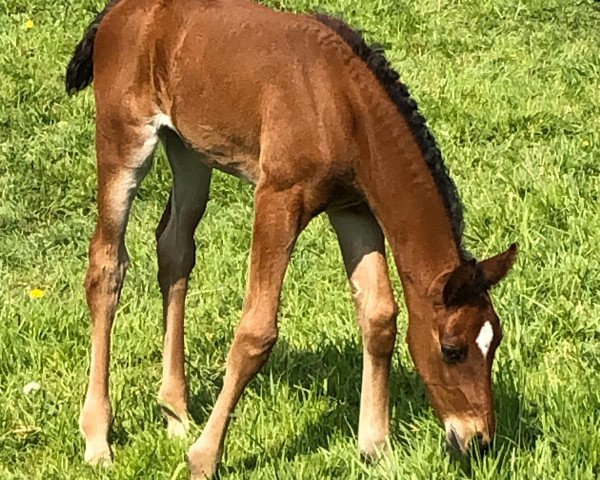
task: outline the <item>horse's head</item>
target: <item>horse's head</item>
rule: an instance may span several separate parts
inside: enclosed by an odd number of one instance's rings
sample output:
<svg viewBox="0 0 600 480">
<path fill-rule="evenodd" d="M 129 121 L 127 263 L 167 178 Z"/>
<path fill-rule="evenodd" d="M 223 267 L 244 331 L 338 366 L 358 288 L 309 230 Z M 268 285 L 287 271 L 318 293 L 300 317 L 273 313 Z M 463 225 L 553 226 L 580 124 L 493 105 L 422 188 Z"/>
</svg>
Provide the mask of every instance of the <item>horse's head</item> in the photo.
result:
<svg viewBox="0 0 600 480">
<path fill-rule="evenodd" d="M 434 281 L 429 292 L 433 307 L 433 323 L 410 326 L 408 335 L 409 349 L 418 371 L 424 379 L 432 406 L 444 424 L 448 443 L 464 454 L 468 452 L 472 441 L 481 452 L 486 450 L 495 432 L 495 422 L 491 378 L 491 371 L 495 352 L 502 338 L 502 330 L 488 293 L 489 288 L 499 282 L 507 273 L 513 264 L 517 253 L 516 245 L 512 245 L 507 251 L 481 262 L 470 261 L 462 264 L 454 270 L 443 274 Z"/>
</svg>

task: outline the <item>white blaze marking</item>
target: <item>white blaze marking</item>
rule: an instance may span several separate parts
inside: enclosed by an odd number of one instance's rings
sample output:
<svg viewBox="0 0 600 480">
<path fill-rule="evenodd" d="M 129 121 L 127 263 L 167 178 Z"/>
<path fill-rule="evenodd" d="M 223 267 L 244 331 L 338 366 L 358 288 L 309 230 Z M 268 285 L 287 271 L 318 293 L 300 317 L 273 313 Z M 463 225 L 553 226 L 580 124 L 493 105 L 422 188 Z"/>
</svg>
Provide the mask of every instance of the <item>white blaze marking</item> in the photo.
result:
<svg viewBox="0 0 600 480">
<path fill-rule="evenodd" d="M 478 336 L 476 339 L 476 342 L 484 357 L 485 358 L 489 350 L 493 337 L 493 330 L 490 322 L 486 321 L 482 327 Z"/>
</svg>

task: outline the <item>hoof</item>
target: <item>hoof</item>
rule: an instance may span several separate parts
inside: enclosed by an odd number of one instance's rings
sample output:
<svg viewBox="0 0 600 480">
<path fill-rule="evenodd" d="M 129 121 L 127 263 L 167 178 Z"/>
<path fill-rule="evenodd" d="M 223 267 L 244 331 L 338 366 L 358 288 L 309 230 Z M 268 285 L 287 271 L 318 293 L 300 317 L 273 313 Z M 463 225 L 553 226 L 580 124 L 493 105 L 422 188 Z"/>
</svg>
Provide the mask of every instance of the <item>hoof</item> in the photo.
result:
<svg viewBox="0 0 600 480">
<path fill-rule="evenodd" d="M 199 446 L 193 445 L 188 454 L 188 463 L 192 480 L 209 480 L 214 478 L 220 461 L 220 453 Z"/>
<path fill-rule="evenodd" d="M 91 441 L 86 442 L 86 447 L 84 457 L 85 462 L 92 466 L 109 467 L 113 464 L 111 451 L 108 443 L 104 440 L 95 442 Z"/>
<path fill-rule="evenodd" d="M 361 458 L 369 463 L 376 462 L 384 458 L 388 457 L 391 453 L 391 447 L 388 439 L 384 439 L 380 440 L 372 440 L 359 442 L 359 447 Z"/>
<path fill-rule="evenodd" d="M 174 439 L 183 439 L 187 438 L 187 434 L 189 430 L 189 420 L 186 418 L 182 419 L 165 414 L 167 421 L 167 434 L 169 438 Z"/>
<path fill-rule="evenodd" d="M 112 453 L 107 440 L 111 416 L 111 408 L 110 403 L 107 398 L 102 398 L 86 397 L 79 420 L 80 431 L 84 438 L 86 443 L 84 457 L 84 461 L 89 464 L 95 466 L 102 466 L 106 467 L 112 465 Z"/>
<path fill-rule="evenodd" d="M 167 422 L 167 434 L 169 438 L 176 439 L 186 439 L 190 424 L 187 412 L 178 413 L 167 404 L 161 402 L 162 413 Z"/>
</svg>

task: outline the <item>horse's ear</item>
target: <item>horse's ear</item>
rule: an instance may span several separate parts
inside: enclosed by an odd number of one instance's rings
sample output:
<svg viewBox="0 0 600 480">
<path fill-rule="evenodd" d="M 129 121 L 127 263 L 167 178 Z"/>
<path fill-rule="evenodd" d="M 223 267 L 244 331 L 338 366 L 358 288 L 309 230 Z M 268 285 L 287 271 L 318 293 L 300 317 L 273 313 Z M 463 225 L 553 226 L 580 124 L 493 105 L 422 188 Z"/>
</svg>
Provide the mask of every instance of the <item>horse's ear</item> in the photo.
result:
<svg viewBox="0 0 600 480">
<path fill-rule="evenodd" d="M 473 290 L 476 280 L 477 271 L 474 260 L 460 264 L 457 268 L 450 273 L 445 282 L 443 289 L 443 301 L 446 306 L 453 306 L 463 303 L 473 292 Z"/>
<path fill-rule="evenodd" d="M 505 252 L 496 255 L 488 259 L 482 261 L 478 263 L 478 266 L 483 275 L 486 286 L 488 288 L 496 284 L 504 278 L 513 265 L 516 259 L 518 250 L 517 244 L 513 243 Z"/>
</svg>

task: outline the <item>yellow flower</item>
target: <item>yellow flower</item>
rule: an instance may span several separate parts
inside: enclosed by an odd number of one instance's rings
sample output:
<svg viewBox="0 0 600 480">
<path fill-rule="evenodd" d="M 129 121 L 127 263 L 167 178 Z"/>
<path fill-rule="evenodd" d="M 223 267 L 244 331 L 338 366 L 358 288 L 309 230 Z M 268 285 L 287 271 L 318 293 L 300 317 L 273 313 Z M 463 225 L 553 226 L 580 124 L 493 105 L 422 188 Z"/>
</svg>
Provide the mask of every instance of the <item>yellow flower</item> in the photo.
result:
<svg viewBox="0 0 600 480">
<path fill-rule="evenodd" d="M 33 20 L 29 19 L 25 24 L 25 26 L 27 29 L 31 29 L 34 28 L 34 24 Z"/>
<path fill-rule="evenodd" d="M 35 288 L 37 289 L 32 289 L 29 293 L 29 297 L 33 299 L 40 299 L 44 297 L 45 293 L 43 290 L 39 289 Z"/>
</svg>

